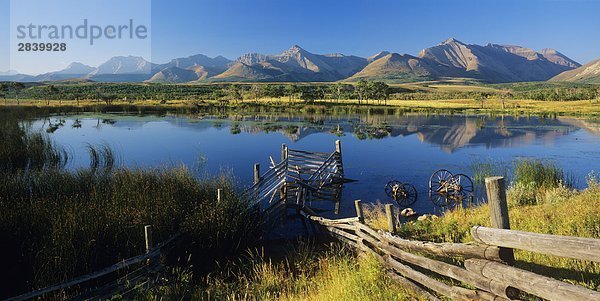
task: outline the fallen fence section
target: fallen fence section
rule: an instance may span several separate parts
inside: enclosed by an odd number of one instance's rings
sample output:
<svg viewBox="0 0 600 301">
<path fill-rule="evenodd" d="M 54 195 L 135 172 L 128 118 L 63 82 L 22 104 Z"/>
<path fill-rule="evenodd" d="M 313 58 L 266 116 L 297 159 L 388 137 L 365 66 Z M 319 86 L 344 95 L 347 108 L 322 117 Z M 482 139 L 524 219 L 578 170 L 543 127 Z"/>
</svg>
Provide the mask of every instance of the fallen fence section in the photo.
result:
<svg viewBox="0 0 600 301">
<path fill-rule="evenodd" d="M 512 249 L 518 249 L 550 255 L 589 261 L 600 262 L 600 239 L 559 236 L 477 226 L 471 230 L 475 243 L 438 243 L 405 239 L 383 230 L 376 231 L 364 223 L 363 211 L 361 201 L 356 201 L 357 218 L 329 219 L 318 216 L 307 207 L 300 214 L 311 223 L 317 225 L 322 231 L 359 250 L 371 254 L 380 260 L 389 271 L 391 278 L 407 286 L 422 292 L 428 300 L 438 300 L 438 296 L 444 296 L 456 300 L 513 300 L 525 294 L 549 300 L 570 300 L 577 301 L 600 300 L 600 292 L 521 269 L 512 265 Z M 491 218 L 504 221 L 502 227 L 508 227 L 508 211 L 491 209 Z M 493 190 L 500 195 L 492 198 L 500 202 L 506 202 L 503 185 L 499 185 Z M 485 183 L 494 186 L 494 181 L 503 184 L 503 180 L 493 178 Z M 498 208 L 506 208 L 505 204 L 489 204 Z M 503 260 L 503 249 L 509 255 L 507 260 Z M 456 281 L 443 281 L 439 279 L 452 279 Z"/>
<path fill-rule="evenodd" d="M 99 286 L 94 286 L 77 293 L 77 299 L 105 299 L 101 296 L 109 297 L 118 292 L 122 294 L 126 291 L 130 291 L 150 281 L 153 275 L 157 273 L 161 268 L 159 257 L 161 256 L 161 250 L 180 236 L 179 234 L 175 235 L 167 240 L 155 246 L 152 246 L 152 237 L 151 226 L 145 226 L 146 252 L 147 253 L 126 259 L 98 271 L 77 277 L 68 281 L 50 286 L 7 299 L 6 301 L 16 301 L 38 299 L 63 290 L 76 287 L 114 274 L 113 280 Z M 126 270 L 128 271 L 123 275 L 115 275 Z"/>
</svg>

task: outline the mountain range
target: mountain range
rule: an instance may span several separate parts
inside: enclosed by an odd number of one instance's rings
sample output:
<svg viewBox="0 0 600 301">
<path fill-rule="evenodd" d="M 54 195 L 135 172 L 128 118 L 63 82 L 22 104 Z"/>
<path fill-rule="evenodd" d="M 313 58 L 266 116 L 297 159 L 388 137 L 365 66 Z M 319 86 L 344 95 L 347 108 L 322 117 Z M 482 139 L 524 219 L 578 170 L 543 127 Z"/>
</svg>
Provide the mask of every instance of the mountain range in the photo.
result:
<svg viewBox="0 0 600 301">
<path fill-rule="evenodd" d="M 600 84 L 600 59 L 586 64 L 578 68 L 568 71 L 562 73 L 552 78 L 550 81 L 557 82 L 570 82 L 589 83 Z"/>
<path fill-rule="evenodd" d="M 366 58 L 338 53 L 328 54 L 315 54 L 295 45 L 279 54 L 269 55 L 257 53 L 246 53 L 233 61 L 221 56 L 212 58 L 201 54 L 183 58 L 177 58 L 163 64 L 155 64 L 134 56 L 122 56 L 114 57 L 97 67 L 93 67 L 80 63 L 73 63 L 63 70 L 34 76 L 19 74 L 15 72 L 0 73 L 0 81 L 11 80 L 29 82 L 59 81 L 73 78 L 103 82 L 146 82 L 169 83 L 230 82 L 323 82 L 375 80 L 397 83 L 454 78 L 466 78 L 492 83 L 535 81 L 567 81 L 600 82 L 600 60 L 582 66 L 578 63 L 554 49 L 544 49 L 537 51 L 522 46 L 489 44 L 484 46 L 464 43 L 451 38 L 435 46 L 423 49 L 417 56 L 382 51 Z"/>
</svg>

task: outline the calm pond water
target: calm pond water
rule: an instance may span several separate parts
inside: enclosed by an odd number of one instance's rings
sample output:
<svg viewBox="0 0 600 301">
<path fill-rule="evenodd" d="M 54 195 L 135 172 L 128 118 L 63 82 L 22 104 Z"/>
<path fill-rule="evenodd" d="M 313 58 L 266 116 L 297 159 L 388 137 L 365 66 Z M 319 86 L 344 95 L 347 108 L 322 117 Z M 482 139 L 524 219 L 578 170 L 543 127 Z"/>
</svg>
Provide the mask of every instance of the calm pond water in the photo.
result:
<svg viewBox="0 0 600 301">
<path fill-rule="evenodd" d="M 276 160 L 281 157 L 281 145 L 285 143 L 292 149 L 327 152 L 333 152 L 335 139 L 342 140 L 345 176 L 358 181 L 344 185 L 341 206 L 342 215 L 351 215 L 353 211 L 352 200 L 359 199 L 370 202 L 390 202 L 384 191 L 385 183 L 394 179 L 415 185 L 419 194 L 418 202 L 411 207 L 421 213 L 440 211 L 427 198 L 429 176 L 436 170 L 444 168 L 456 173 L 474 174 L 473 165 L 477 162 L 495 163 L 498 173 L 509 173 L 512 163 L 516 158 L 529 157 L 552 160 L 574 178 L 578 187 L 585 187 L 585 177 L 592 171 L 600 171 L 600 123 L 570 118 L 542 119 L 537 117 L 432 115 L 374 115 L 370 114 L 339 116 L 290 115 L 272 116 L 259 115 L 230 117 L 138 116 L 115 114 L 87 114 L 44 118 L 32 121 L 32 129 L 51 130 L 50 137 L 69 152 L 71 159 L 68 167 L 74 169 L 89 165 L 86 145 L 110 144 L 123 166 L 170 166 L 184 164 L 199 174 L 215 174 L 223 170 L 232 171 L 245 186 L 252 182 L 252 165 L 259 162 L 264 171 L 270 163 L 269 155 Z M 476 192 L 476 199 L 480 200 L 484 192 L 480 187 Z"/>
</svg>

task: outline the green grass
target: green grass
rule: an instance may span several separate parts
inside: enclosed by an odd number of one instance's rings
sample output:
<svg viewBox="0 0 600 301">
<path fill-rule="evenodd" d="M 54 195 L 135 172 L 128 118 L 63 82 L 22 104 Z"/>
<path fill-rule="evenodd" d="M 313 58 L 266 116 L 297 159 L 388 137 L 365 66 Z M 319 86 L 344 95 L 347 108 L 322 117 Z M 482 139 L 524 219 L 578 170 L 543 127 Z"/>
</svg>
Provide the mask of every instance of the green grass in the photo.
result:
<svg viewBox="0 0 600 301">
<path fill-rule="evenodd" d="M 143 225 L 150 224 L 154 226 L 156 243 L 180 231 L 184 232 L 184 239 L 190 247 L 186 249 L 194 255 L 195 266 L 207 271 L 214 266 L 214 260 L 236 255 L 257 240 L 259 223 L 249 210 L 250 204 L 237 198 L 230 180 L 226 178 L 198 179 L 184 168 L 165 170 L 133 170 L 121 168 L 108 172 L 97 172 L 90 170 L 81 170 L 74 173 L 60 170 L 49 170 L 9 173 L 0 174 L 0 242 L 3 247 L 3 255 L 0 259 L 0 263 L 5 269 L 1 282 L 25 290 L 61 281 L 108 266 L 122 259 L 141 254 L 144 250 Z M 216 188 L 224 188 L 226 197 L 220 204 L 216 203 Z"/>
<path fill-rule="evenodd" d="M 519 183 L 526 184 L 533 183 L 535 188 L 544 189 L 553 188 L 562 184 L 565 180 L 564 172 L 553 163 L 534 159 L 524 159 L 517 162 L 514 172 L 514 183 Z"/>
<path fill-rule="evenodd" d="M 511 196 L 511 201 L 521 205 L 528 204 L 534 204 L 546 202 L 545 193 L 561 187 L 570 188 L 574 186 L 574 179 L 565 175 L 564 171 L 552 162 L 535 159 L 521 159 L 516 162 L 514 170 L 514 174 L 509 193 Z"/>
<path fill-rule="evenodd" d="M 231 266 L 202 279 L 199 286 L 194 283 L 192 273 L 188 270 L 177 268 L 171 271 L 168 282 L 146 291 L 140 291 L 135 299 L 142 300 L 304 300 L 425 300 L 421 296 L 394 283 L 385 273 L 381 265 L 374 257 L 366 256 L 358 257 L 346 247 L 337 245 L 326 251 L 316 249 L 312 246 L 302 244 L 286 254 L 283 260 L 272 261 L 261 255 L 255 254 L 242 261 L 239 266 Z"/>
</svg>

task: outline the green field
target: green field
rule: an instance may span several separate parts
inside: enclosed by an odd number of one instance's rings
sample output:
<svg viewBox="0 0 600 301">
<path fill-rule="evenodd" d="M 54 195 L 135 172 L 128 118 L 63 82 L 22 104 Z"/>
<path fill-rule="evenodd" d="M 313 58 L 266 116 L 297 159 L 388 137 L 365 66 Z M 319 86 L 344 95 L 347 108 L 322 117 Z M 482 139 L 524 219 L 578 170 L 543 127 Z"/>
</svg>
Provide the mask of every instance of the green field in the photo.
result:
<svg viewBox="0 0 600 301">
<path fill-rule="evenodd" d="M 329 110 L 334 106 L 352 106 L 359 105 L 363 107 L 382 106 L 405 109 L 411 111 L 440 111 L 474 113 L 483 113 L 559 115 L 600 115 L 600 86 L 596 85 L 536 82 L 532 83 L 497 84 L 486 84 L 470 81 L 453 79 L 445 81 L 434 81 L 404 84 L 388 85 L 379 82 L 339 83 L 268 83 L 246 84 L 248 83 L 181 85 L 97 83 L 29 84 L 18 88 L 12 87 L 10 83 L 2 84 L 3 98 L 2 105 L 11 106 L 62 107 L 66 110 L 70 107 L 74 110 L 102 110 L 102 106 L 111 106 L 116 110 L 158 110 L 187 111 L 193 113 L 195 108 L 211 106 L 243 109 L 249 106 L 266 106 L 285 109 L 293 106 L 294 110 L 313 107 Z"/>
</svg>

